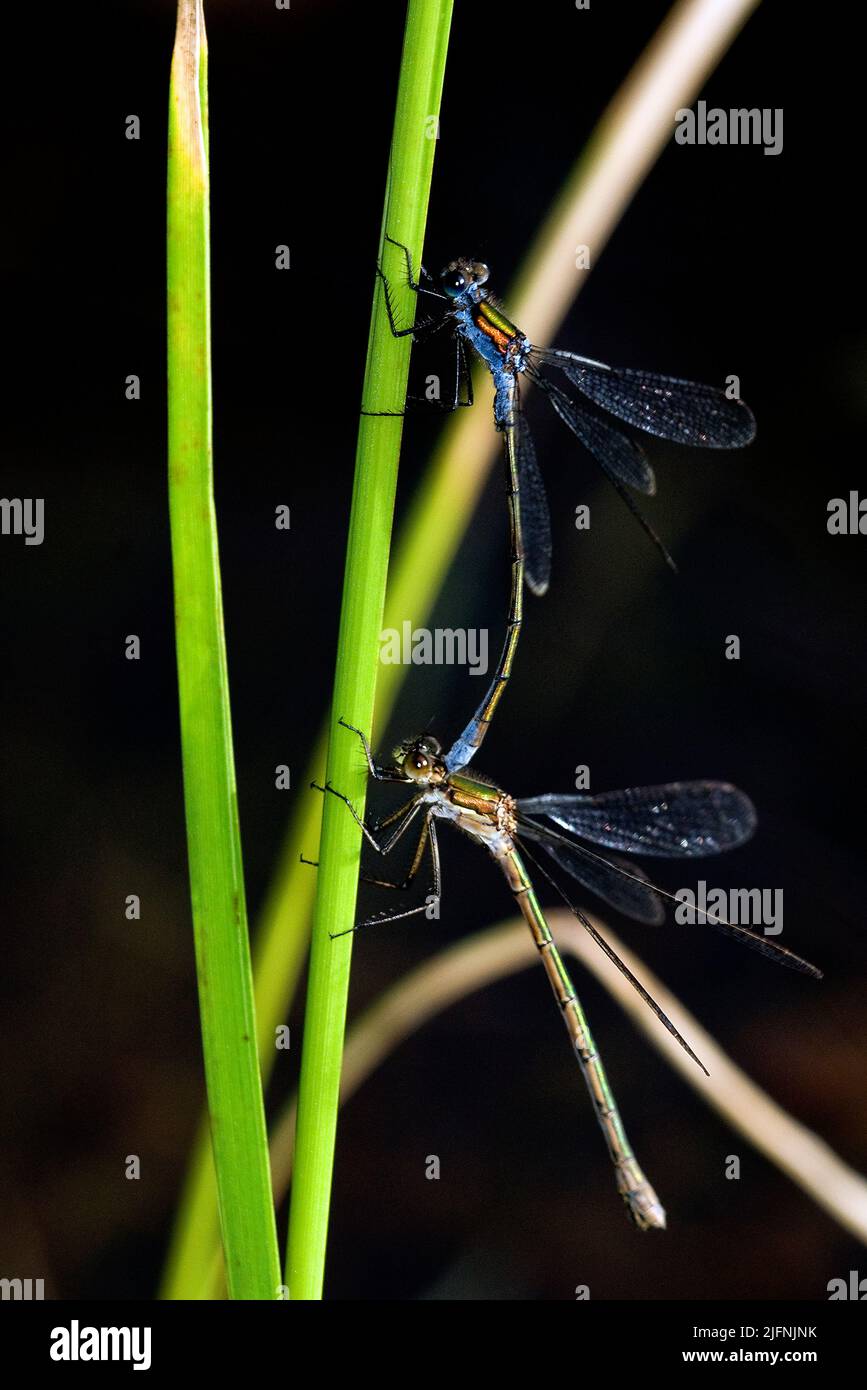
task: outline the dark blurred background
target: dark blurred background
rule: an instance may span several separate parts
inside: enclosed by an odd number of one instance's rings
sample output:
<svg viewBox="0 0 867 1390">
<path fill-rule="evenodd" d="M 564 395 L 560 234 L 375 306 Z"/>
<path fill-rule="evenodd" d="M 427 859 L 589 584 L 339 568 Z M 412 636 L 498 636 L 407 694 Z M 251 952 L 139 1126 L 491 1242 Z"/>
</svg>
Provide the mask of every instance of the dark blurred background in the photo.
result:
<svg viewBox="0 0 867 1390">
<path fill-rule="evenodd" d="M 571 788 L 574 766 L 589 763 L 593 790 L 701 775 L 736 780 L 760 808 L 760 832 L 738 855 L 696 868 L 711 885 L 784 888 L 785 942 L 827 970 L 818 985 L 698 928 L 615 925 L 760 1085 L 855 1167 L 867 1168 L 863 824 L 864 538 L 827 535 L 826 502 L 861 485 L 867 351 L 847 195 L 845 36 L 770 4 L 752 19 L 702 93 L 711 106 L 785 108 L 784 153 L 769 158 L 757 147 L 668 147 L 606 248 L 557 342 L 596 357 L 716 382 L 735 371 L 760 424 L 757 443 L 744 454 L 705 456 L 653 442 L 660 494 L 646 508 L 682 567 L 675 581 L 552 413 L 530 405 L 555 523 L 555 573 L 548 598 L 531 601 L 516 676 L 480 764 L 516 794 Z M 46 498 L 45 544 L 3 537 L 4 954 L 0 1040 L 3 1069 L 1 1274 L 44 1277 L 51 1297 L 152 1297 L 203 1095 L 179 756 L 165 471 L 164 206 L 167 87 L 175 15 L 169 2 L 35 9 L 9 54 L 2 272 L 6 347 L 2 495 Z M 266 888 L 329 695 L 372 281 L 405 4 L 209 4 L 216 480 L 240 809 L 252 924 Z M 533 969 L 467 1000 L 423 1029 L 386 1062 L 343 1111 L 338 1142 L 327 1290 L 331 1298 L 567 1299 L 585 1282 L 596 1299 L 825 1298 L 827 1281 L 865 1264 L 860 1246 L 697 1100 L 590 979 L 579 983 L 633 1142 L 670 1212 L 665 1236 L 638 1236 L 622 1216 L 602 1143 L 541 970 Z M 504 289 L 595 121 L 666 12 L 664 3 L 507 8 L 458 0 L 425 249 L 433 269 L 460 251 L 485 256 Z M 365 933 L 354 951 L 352 1012 L 443 946 L 510 914 L 510 895 L 479 849 L 445 831 L 443 917 Z M 506 520 L 497 470 L 432 621 L 437 626 L 488 626 L 497 645 L 505 604 Z M 451 669 L 413 668 L 389 738 L 427 723 L 452 738 L 477 702 L 479 682 Z M 398 523 L 437 437 L 438 424 L 414 418 L 405 430 Z M 268 1094 L 273 1110 L 294 1088 L 301 1049 L 293 1045 Z M 288 794 L 273 789 L 276 763 L 298 774 Z M 693 880 L 664 863 L 658 877 L 671 890 Z M 274 246 L 291 245 L 292 272 L 274 271 Z M 126 1154 L 142 1155 L 142 1181 L 123 1179 Z M 573 530 L 577 503 L 591 504 L 592 531 Z M 292 506 L 292 532 L 274 530 L 276 504 Z M 142 896 L 142 922 L 124 920 L 126 894 Z M 142 660 L 124 659 L 126 634 L 142 637 Z M 127 374 L 141 375 L 142 400 L 124 400 Z M 741 636 L 741 661 L 723 659 L 726 635 Z M 442 1180 L 424 1179 L 426 1154 L 441 1156 Z M 741 1181 L 725 1181 L 726 1155 L 741 1155 Z M 143 122 L 140 142 L 123 138 L 129 113 Z M 289 1020 L 300 1040 L 302 997 Z"/>
</svg>

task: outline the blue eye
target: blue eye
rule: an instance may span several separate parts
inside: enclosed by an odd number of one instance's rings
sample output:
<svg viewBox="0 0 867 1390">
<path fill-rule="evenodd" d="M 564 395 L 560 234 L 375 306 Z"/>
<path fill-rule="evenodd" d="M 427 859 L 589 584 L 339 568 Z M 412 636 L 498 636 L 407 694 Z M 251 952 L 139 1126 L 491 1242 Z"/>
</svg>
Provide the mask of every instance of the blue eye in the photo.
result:
<svg viewBox="0 0 867 1390">
<path fill-rule="evenodd" d="M 466 282 L 465 278 L 462 274 L 454 272 L 444 272 L 441 281 L 444 293 L 450 297 L 458 297 L 466 288 Z"/>
</svg>

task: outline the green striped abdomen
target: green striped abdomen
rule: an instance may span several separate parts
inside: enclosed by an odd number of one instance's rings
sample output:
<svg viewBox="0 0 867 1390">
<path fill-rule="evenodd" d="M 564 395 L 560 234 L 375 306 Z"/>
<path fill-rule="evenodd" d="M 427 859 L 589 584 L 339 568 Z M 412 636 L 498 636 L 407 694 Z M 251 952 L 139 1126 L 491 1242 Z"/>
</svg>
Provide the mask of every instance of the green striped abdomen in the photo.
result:
<svg viewBox="0 0 867 1390">
<path fill-rule="evenodd" d="M 559 1006 L 589 1091 L 594 1108 L 616 1171 L 616 1184 L 632 1218 L 641 1229 L 665 1229 L 665 1211 L 637 1161 L 630 1145 L 586 1016 L 553 938 L 518 850 L 514 849 L 498 858 L 532 934 Z"/>
</svg>

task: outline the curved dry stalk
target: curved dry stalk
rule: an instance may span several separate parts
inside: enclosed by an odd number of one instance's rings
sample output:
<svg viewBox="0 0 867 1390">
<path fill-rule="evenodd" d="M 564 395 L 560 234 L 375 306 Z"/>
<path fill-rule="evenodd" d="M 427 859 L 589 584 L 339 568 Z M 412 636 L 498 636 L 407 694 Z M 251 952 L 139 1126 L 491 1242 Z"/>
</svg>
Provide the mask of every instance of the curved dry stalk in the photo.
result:
<svg viewBox="0 0 867 1390">
<path fill-rule="evenodd" d="M 589 269 L 576 264 L 576 246 L 588 246 L 593 265 L 652 166 L 672 137 L 677 110 L 691 104 L 760 0 L 680 0 L 672 8 L 602 116 L 585 151 L 546 219 L 510 297 L 510 311 L 516 322 L 531 324 L 535 340 L 544 344 L 552 338 Z"/>
<path fill-rule="evenodd" d="M 577 958 L 601 982 L 650 1041 L 705 1101 L 850 1233 L 867 1245 L 867 1180 L 838 1157 L 826 1143 L 777 1104 L 732 1061 L 713 1038 L 641 960 L 617 939 L 606 924 L 590 918 L 631 971 L 635 972 L 674 1024 L 701 1056 L 711 1075 L 705 1076 L 655 1018 L 615 966 L 600 952 L 582 926 L 562 909 L 547 915 L 561 948 Z M 537 963 L 538 956 L 519 918 L 483 932 L 445 950 L 401 980 L 355 1022 L 347 1035 L 340 1094 L 344 1103 L 396 1047 L 431 1018 L 476 991 Z M 290 1101 L 271 1134 L 271 1167 L 277 1202 L 283 1198 L 290 1182 L 296 1105 Z"/>
</svg>

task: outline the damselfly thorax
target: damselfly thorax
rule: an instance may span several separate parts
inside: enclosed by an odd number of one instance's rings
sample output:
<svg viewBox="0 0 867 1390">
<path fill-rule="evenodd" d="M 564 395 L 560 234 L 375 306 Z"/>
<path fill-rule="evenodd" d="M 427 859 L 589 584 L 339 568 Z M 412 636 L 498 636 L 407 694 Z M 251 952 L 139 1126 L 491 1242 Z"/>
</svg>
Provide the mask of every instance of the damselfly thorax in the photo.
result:
<svg viewBox="0 0 867 1390">
<path fill-rule="evenodd" d="M 455 331 L 487 365 L 493 376 L 496 392 L 494 406 L 495 423 L 500 430 L 513 425 L 515 403 L 514 378 L 526 369 L 532 344 L 529 339 L 506 315 L 484 287 L 489 273 L 485 263 L 458 258 L 444 269 L 440 279 L 451 299 L 451 316 Z"/>
<path fill-rule="evenodd" d="M 484 845 L 495 859 L 500 860 L 514 848 L 513 837 L 517 828 L 516 800 L 494 786 L 477 779 L 456 774 L 446 775 L 442 781 L 423 796 L 437 818 L 449 821 L 471 838 Z"/>
</svg>

